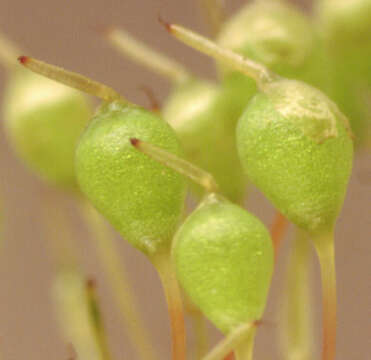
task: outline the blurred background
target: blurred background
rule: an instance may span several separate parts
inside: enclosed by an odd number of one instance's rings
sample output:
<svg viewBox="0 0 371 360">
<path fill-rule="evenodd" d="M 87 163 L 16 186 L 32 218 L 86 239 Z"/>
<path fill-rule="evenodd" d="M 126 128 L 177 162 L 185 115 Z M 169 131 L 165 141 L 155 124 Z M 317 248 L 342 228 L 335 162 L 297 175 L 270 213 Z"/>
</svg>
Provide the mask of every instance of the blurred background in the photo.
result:
<svg viewBox="0 0 371 360">
<path fill-rule="evenodd" d="M 59 333 L 50 296 L 53 271 L 52 261 L 48 254 L 48 232 L 43 223 L 43 209 L 47 206 L 59 208 L 66 213 L 71 224 L 70 236 L 77 238 L 85 273 L 97 279 L 99 296 L 113 354 L 116 359 L 135 359 L 135 353 L 129 344 L 108 287 L 105 282 L 86 228 L 81 225 L 81 219 L 70 198 L 47 187 L 24 167 L 11 150 L 1 127 L 0 154 L 1 163 L 0 188 L 2 199 L 2 216 L 4 220 L 0 256 L 0 351 L 3 360 L 28 359 L 68 359 L 71 351 Z M 212 78 L 216 76 L 211 61 L 172 39 L 157 22 L 158 16 L 180 23 L 206 34 L 208 29 L 196 0 L 104 0 L 78 0 L 72 1 L 38 0 L 31 1 L 1 0 L 0 5 L 0 29 L 28 54 L 81 73 L 110 85 L 132 101 L 148 107 L 149 102 L 140 88 L 144 85 L 152 89 L 160 101 L 165 97 L 169 88 L 167 81 L 118 54 L 99 36 L 96 29 L 109 24 L 119 25 L 141 39 L 181 61 L 198 74 Z M 339 313 L 338 338 L 338 360 L 370 360 L 370 341 L 371 327 L 370 316 L 371 294 L 370 278 L 371 190 L 371 154 L 359 154 L 355 162 L 355 166 L 344 207 L 336 231 L 336 240 Z M 147 259 L 117 236 L 117 243 L 135 289 L 147 324 L 153 335 L 162 359 L 170 358 L 170 342 L 167 309 L 158 278 Z M 277 294 L 282 286 L 282 271 L 289 245 L 286 241 L 278 262 L 264 323 L 259 331 L 256 348 L 256 359 L 279 359 L 276 343 L 277 311 Z M 269 226 L 273 218 L 273 209 L 255 189 L 247 206 Z M 317 284 L 313 295 L 317 311 L 315 315 L 317 342 L 321 338 L 319 289 Z M 231 14 L 247 1 L 227 0 L 228 10 Z M 0 68 L 0 98 L 2 98 L 6 74 Z M 318 263 L 313 260 L 313 275 L 315 284 L 319 283 Z M 220 334 L 210 325 L 212 344 L 220 338 Z M 311 1 L 302 0 L 299 5 L 310 11 Z M 192 336 L 187 339 L 192 344 Z"/>
</svg>

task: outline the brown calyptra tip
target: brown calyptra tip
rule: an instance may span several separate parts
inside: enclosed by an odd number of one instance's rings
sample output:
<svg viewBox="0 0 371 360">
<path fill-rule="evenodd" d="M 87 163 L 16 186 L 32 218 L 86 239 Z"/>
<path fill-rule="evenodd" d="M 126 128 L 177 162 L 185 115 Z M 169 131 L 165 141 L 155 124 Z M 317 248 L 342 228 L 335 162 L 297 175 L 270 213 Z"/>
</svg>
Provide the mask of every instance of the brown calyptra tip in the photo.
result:
<svg viewBox="0 0 371 360">
<path fill-rule="evenodd" d="M 96 287 L 96 279 L 92 277 L 88 277 L 90 278 L 87 278 L 86 282 L 86 286 L 90 289 L 92 289 Z"/>
<path fill-rule="evenodd" d="M 77 358 L 77 353 L 73 344 L 71 343 L 69 343 L 68 346 L 68 351 L 69 353 L 68 360 L 76 360 Z"/>
<path fill-rule="evenodd" d="M 115 29 L 116 28 L 112 25 L 108 25 L 105 24 L 101 25 L 95 25 L 93 28 L 97 34 L 102 35 L 100 36 L 106 37 L 110 35 Z"/>
<path fill-rule="evenodd" d="M 273 321 L 266 320 L 260 319 L 261 320 L 257 320 L 254 322 L 254 326 L 256 327 L 267 326 L 276 326 L 277 324 Z"/>
<path fill-rule="evenodd" d="M 140 143 L 140 140 L 136 138 L 131 138 L 130 140 L 131 144 L 135 147 L 138 147 Z"/>
<path fill-rule="evenodd" d="M 166 21 L 159 15 L 158 18 L 159 23 L 163 25 L 167 31 L 171 33 L 172 31 L 172 24 L 171 24 Z"/>
<path fill-rule="evenodd" d="M 160 105 L 158 100 L 155 95 L 153 90 L 149 87 L 144 85 L 145 86 L 141 86 L 140 89 L 145 94 L 148 99 L 150 103 L 150 110 L 154 111 L 155 112 L 159 112 L 160 110 Z"/>
<path fill-rule="evenodd" d="M 18 60 L 22 65 L 26 64 L 29 60 L 29 57 L 25 56 L 20 56 L 19 55 Z"/>
<path fill-rule="evenodd" d="M 257 327 L 261 326 L 263 324 L 263 320 L 261 319 L 257 320 L 254 321 L 254 326 Z"/>
<path fill-rule="evenodd" d="M 235 353 L 231 352 L 223 359 L 226 360 L 234 360 L 235 358 L 234 354 Z"/>
</svg>

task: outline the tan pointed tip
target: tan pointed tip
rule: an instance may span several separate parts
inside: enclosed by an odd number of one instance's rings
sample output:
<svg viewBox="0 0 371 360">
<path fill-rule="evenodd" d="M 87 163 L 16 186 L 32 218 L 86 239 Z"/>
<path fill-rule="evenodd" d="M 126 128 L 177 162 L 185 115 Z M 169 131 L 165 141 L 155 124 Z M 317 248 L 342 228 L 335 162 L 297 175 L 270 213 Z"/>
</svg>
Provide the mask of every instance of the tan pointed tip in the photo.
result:
<svg viewBox="0 0 371 360">
<path fill-rule="evenodd" d="M 134 147 L 138 147 L 140 143 L 140 140 L 136 138 L 132 138 L 131 137 L 130 142 Z"/>
<path fill-rule="evenodd" d="M 96 288 L 97 282 L 96 284 L 96 279 L 92 277 L 88 278 L 87 277 L 86 284 L 87 288 L 92 289 Z"/>
<path fill-rule="evenodd" d="M 257 327 L 261 326 L 263 324 L 263 320 L 261 319 L 257 320 L 256 319 L 253 323 L 254 326 Z"/>
<path fill-rule="evenodd" d="M 77 359 L 77 355 L 76 350 L 73 344 L 71 343 L 69 343 L 68 346 L 68 352 L 70 353 L 68 357 L 68 360 L 75 360 Z"/>
<path fill-rule="evenodd" d="M 116 28 L 116 27 L 112 25 L 103 24 L 101 25 L 96 25 L 94 28 L 95 32 L 100 35 L 104 37 L 108 37 L 113 33 Z"/>
<path fill-rule="evenodd" d="M 146 96 L 148 99 L 150 103 L 150 110 L 154 112 L 159 112 L 160 108 L 160 104 L 153 90 L 149 87 L 145 85 L 143 85 L 139 87 L 139 90 L 143 92 Z"/>
<path fill-rule="evenodd" d="M 254 327 L 259 328 L 257 327 L 266 326 L 271 326 L 275 327 L 277 324 L 275 322 L 267 320 L 261 319 L 254 321 Z"/>
<path fill-rule="evenodd" d="M 164 20 L 161 16 L 160 14 L 158 17 L 158 19 L 159 23 L 164 26 L 167 31 L 171 33 L 173 29 L 172 28 L 172 24 Z"/>
<path fill-rule="evenodd" d="M 19 56 L 18 59 L 18 61 L 23 65 L 25 65 L 30 59 L 29 57 L 25 56 L 21 55 L 23 56 Z"/>
</svg>

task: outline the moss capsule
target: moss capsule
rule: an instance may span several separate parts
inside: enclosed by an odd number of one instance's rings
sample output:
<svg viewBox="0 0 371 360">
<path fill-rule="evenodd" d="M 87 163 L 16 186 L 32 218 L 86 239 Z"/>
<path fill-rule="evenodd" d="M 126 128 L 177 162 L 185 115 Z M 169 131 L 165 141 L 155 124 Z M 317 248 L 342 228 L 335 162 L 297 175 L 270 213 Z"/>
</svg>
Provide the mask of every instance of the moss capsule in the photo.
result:
<svg viewBox="0 0 371 360">
<path fill-rule="evenodd" d="M 227 334 L 233 334 L 239 327 L 259 320 L 262 316 L 265 305 L 273 268 L 273 252 L 272 243 L 268 232 L 259 220 L 237 205 L 233 204 L 229 201 L 216 193 L 218 187 L 212 176 L 203 170 L 189 163 L 170 154 L 158 147 L 136 139 L 133 144 L 141 151 L 158 161 L 178 171 L 204 187 L 209 193 L 194 212 L 189 216 L 176 233 L 172 251 L 172 256 L 177 272 L 178 279 L 188 296 L 217 327 Z"/>
<path fill-rule="evenodd" d="M 315 16 L 331 65 L 329 72 L 331 79 L 330 95 L 350 120 L 355 136 L 355 145 L 360 146 L 369 145 L 371 140 L 370 102 L 371 98 L 371 68 L 369 59 L 371 58 L 371 0 L 337 1 L 331 0 L 317 0 L 315 4 Z"/>
<path fill-rule="evenodd" d="M 7 40 L 0 37 L 0 47 L 4 52 L 3 60 L 7 54 L 7 63 L 10 77 L 5 90 L 4 103 L 3 108 L 6 132 L 11 143 L 15 150 L 25 163 L 41 177 L 47 181 L 66 189 L 78 190 L 75 174 L 74 161 L 75 148 L 79 138 L 91 115 L 90 105 L 86 97 L 77 91 L 68 87 L 24 70 L 16 62 L 17 52 Z M 6 52 L 5 47 L 11 49 Z"/>
<path fill-rule="evenodd" d="M 342 206 L 352 166 L 353 147 L 345 118 L 334 104 L 321 92 L 303 83 L 292 80 L 281 80 L 266 86 L 264 91 L 253 98 L 239 121 L 237 129 L 237 141 L 240 158 L 249 177 L 285 216 L 300 227 L 312 233 L 322 232 L 333 228 Z"/>
<path fill-rule="evenodd" d="M 16 151 L 29 167 L 45 180 L 64 188 L 77 190 L 74 162 L 75 150 L 78 140 L 86 125 L 91 115 L 91 110 L 85 97 L 75 90 L 40 77 L 31 73 L 26 73 L 22 68 L 14 74 L 8 85 L 4 101 L 4 110 L 5 124 L 9 138 Z"/>
<path fill-rule="evenodd" d="M 371 54 L 371 0 L 354 0 L 350 1 L 344 0 L 319 0 L 315 2 L 316 17 L 327 45 L 332 55 L 339 57 L 334 61 L 346 63 L 352 69 L 351 74 L 352 78 L 361 77 L 371 88 L 371 71 L 369 61 Z"/>
<path fill-rule="evenodd" d="M 177 226 L 183 206 L 185 191 L 185 184 L 182 178 L 173 171 L 167 169 L 162 165 L 151 162 L 148 158 L 134 150 L 128 140 L 132 137 L 141 137 L 167 149 L 171 153 L 180 154 L 180 147 L 177 139 L 170 126 L 157 115 L 135 106 L 129 106 L 119 101 L 115 101 L 101 106 L 82 136 L 76 151 L 76 168 L 78 180 L 82 190 L 98 209 L 128 241 L 145 253 L 149 255 L 156 253 L 164 244 L 170 242 Z"/>
<path fill-rule="evenodd" d="M 353 148 L 351 133 L 347 119 L 330 99 L 319 90 L 300 81 L 281 78 L 263 65 L 221 47 L 207 39 L 177 25 L 170 25 L 170 32 L 186 43 L 224 62 L 254 79 L 259 87 L 259 92 L 250 102 L 239 121 L 237 129 L 237 146 L 242 164 L 250 178 L 285 216 L 300 227 L 312 233 L 316 233 L 332 229 L 343 202 L 352 166 Z"/>
<path fill-rule="evenodd" d="M 273 268 L 273 253 L 271 240 L 268 232 L 259 220 L 238 206 L 231 203 L 214 194 L 208 196 L 188 218 L 178 231 L 174 239 L 173 256 L 180 283 L 192 300 L 215 325 L 225 333 L 231 332 L 240 325 L 261 319 L 265 306 Z"/>
<path fill-rule="evenodd" d="M 284 77 L 303 80 L 320 87 L 325 86 L 326 78 L 325 72 L 321 70 L 323 66 L 323 50 L 311 20 L 301 11 L 286 1 L 267 0 L 269 1 L 256 1 L 250 2 L 228 20 L 222 27 L 217 39 L 219 45 L 263 64 L 271 70 Z M 243 86 L 248 80 L 242 80 L 244 75 L 240 73 L 241 83 L 241 88 L 236 90 L 244 90 L 248 101 L 248 83 Z M 229 74 L 234 70 L 227 66 L 225 73 Z M 251 78 L 249 82 L 255 82 Z"/>
<path fill-rule="evenodd" d="M 111 88 L 79 75 L 28 57 L 21 57 L 19 61 L 32 70 L 99 97 L 104 100 L 82 135 L 76 150 L 76 174 L 81 190 L 93 204 L 132 245 L 150 256 L 163 247 L 167 247 L 177 226 L 183 207 L 185 192 L 185 183 L 181 176 L 159 164 L 155 164 L 131 147 L 129 139 L 134 136 L 140 136 L 165 148 L 170 152 L 178 154 L 180 149 L 177 139 L 170 126 L 157 115 L 137 106 L 130 104 Z"/>
</svg>

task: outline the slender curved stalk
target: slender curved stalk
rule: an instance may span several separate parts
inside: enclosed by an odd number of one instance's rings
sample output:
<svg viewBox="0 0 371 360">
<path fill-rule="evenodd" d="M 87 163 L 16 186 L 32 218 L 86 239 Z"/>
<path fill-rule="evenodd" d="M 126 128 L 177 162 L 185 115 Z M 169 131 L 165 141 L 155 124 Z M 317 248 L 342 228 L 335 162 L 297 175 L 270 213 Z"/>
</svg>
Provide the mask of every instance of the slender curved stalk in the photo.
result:
<svg viewBox="0 0 371 360">
<path fill-rule="evenodd" d="M 241 344 L 241 345 L 237 347 L 235 352 L 236 354 L 236 360 L 252 360 L 253 358 L 253 353 L 255 338 L 256 329 L 254 328 L 246 341 Z"/>
<path fill-rule="evenodd" d="M 72 344 L 77 358 L 93 360 L 106 360 L 103 353 L 97 337 L 94 323 L 89 306 L 89 302 L 87 296 L 85 288 L 85 280 L 80 269 L 76 266 L 64 266 L 58 268 L 53 283 L 52 293 L 59 325 L 63 333 L 65 340 Z"/>
<path fill-rule="evenodd" d="M 154 50 L 144 43 L 136 39 L 128 33 L 118 28 L 112 28 L 107 31 L 106 37 L 115 48 L 122 53 L 135 61 L 140 63 L 149 69 L 169 79 L 175 83 L 181 83 L 191 77 L 191 76 L 184 66 L 167 56 L 158 51 Z"/>
<path fill-rule="evenodd" d="M 103 323 L 99 304 L 96 291 L 95 281 L 89 278 L 86 283 L 86 290 L 88 306 L 90 318 L 93 325 L 94 334 L 96 339 L 102 360 L 110 360 L 112 359 L 109 348 L 105 329 Z"/>
<path fill-rule="evenodd" d="M 1 263 L 2 248 L 3 244 L 3 215 L 2 211 L 3 209 L 1 205 L 0 212 L 0 265 Z M 1 351 L 0 352 L 0 360 L 2 360 L 3 359 Z M 1 271 L 1 266 L 0 269 Z"/>
<path fill-rule="evenodd" d="M 0 63 L 1 63 L 7 68 L 13 68 L 16 64 L 17 66 L 17 58 L 20 54 L 20 50 L 11 42 L 4 36 L 0 33 Z"/>
<path fill-rule="evenodd" d="M 322 325 L 323 329 L 323 341 L 322 360 L 334 360 L 336 351 L 336 328 L 337 324 L 336 317 L 337 319 L 336 278 L 335 260 L 334 245 L 334 240 L 333 231 L 315 236 L 313 236 L 313 239 L 318 256 L 321 268 L 322 290 L 323 307 L 322 314 L 323 321 Z"/>
<path fill-rule="evenodd" d="M 170 257 L 170 250 L 166 248 L 166 251 L 158 254 L 152 259 L 154 265 L 157 269 L 160 277 L 162 281 L 168 304 L 172 328 L 173 344 L 173 355 L 174 359 L 183 359 L 185 356 L 185 339 L 184 320 L 182 300 L 180 292 Z M 217 191 L 218 186 L 215 180 L 211 174 L 183 159 L 170 153 L 159 147 L 135 138 L 130 138 L 131 144 L 137 149 L 148 156 L 194 181 L 202 186 L 206 191 L 211 192 Z M 202 326 L 201 321 L 201 314 L 196 325 L 196 329 L 199 329 L 200 352 L 203 352 L 204 343 L 204 335 L 205 330 L 198 327 Z"/>
<path fill-rule="evenodd" d="M 277 260 L 278 253 L 283 240 L 285 234 L 289 224 L 288 220 L 278 211 L 276 211 L 275 218 L 270 231 L 273 243 L 275 260 Z"/>
<path fill-rule="evenodd" d="M 48 249 L 51 255 L 55 269 L 55 275 L 53 279 L 52 289 L 52 293 L 59 325 L 66 340 L 72 344 L 76 354 L 76 357 L 93 360 L 102 360 L 97 340 L 94 334 L 93 324 L 89 315 L 88 303 L 84 289 L 84 281 L 82 272 L 77 263 L 75 243 L 71 241 L 70 224 L 67 223 L 65 215 L 60 208 L 55 206 L 56 200 L 44 199 L 48 200 L 43 208 L 43 216 L 48 234 Z"/>
<path fill-rule="evenodd" d="M 136 301 L 134 297 L 134 292 L 130 284 L 128 276 L 124 270 L 110 234 L 108 234 L 108 230 L 103 219 L 90 204 L 84 202 L 81 205 L 82 214 L 90 228 L 100 261 L 102 265 L 107 279 L 111 287 L 113 295 L 120 310 L 120 314 L 123 320 L 125 325 L 128 329 L 127 333 L 129 338 L 142 360 L 156 360 L 157 357 L 148 332 L 145 326 L 140 312 L 137 308 Z"/>
<path fill-rule="evenodd" d="M 181 294 L 170 255 L 170 250 L 168 249 L 158 253 L 152 257 L 153 264 L 157 270 L 162 283 L 165 295 L 167 301 L 171 327 L 172 343 L 172 360 L 186 360 L 185 328 L 183 306 Z"/>
<path fill-rule="evenodd" d="M 2 200 L 2 194 L 0 194 L 0 270 L 1 270 L 2 258 L 4 242 L 4 210 Z"/>
<path fill-rule="evenodd" d="M 243 344 L 249 341 L 250 336 L 254 336 L 253 335 L 255 331 L 256 324 L 257 323 L 253 322 L 246 324 L 240 326 L 233 331 L 211 350 L 202 360 L 221 360 L 231 353 L 233 351 L 241 346 L 245 346 Z"/>
<path fill-rule="evenodd" d="M 187 299 L 187 296 L 183 294 L 183 296 L 185 303 L 185 307 L 186 313 L 190 316 L 192 324 L 193 331 L 194 337 L 194 353 L 191 358 L 193 359 L 200 360 L 204 357 L 208 350 L 209 346 L 209 340 L 206 319 L 202 313 L 195 305 L 191 303 L 191 300 Z"/>
<path fill-rule="evenodd" d="M 282 312 L 282 322 L 283 326 L 279 328 L 280 332 L 281 342 L 283 357 L 286 360 L 312 360 L 314 343 L 313 334 L 313 325 L 312 321 L 313 317 L 312 310 L 310 278 L 311 243 L 307 233 L 297 228 L 296 231 L 296 237 L 293 243 L 289 262 L 286 271 L 286 287 L 282 294 L 285 297 L 284 302 L 281 306 Z"/>
<path fill-rule="evenodd" d="M 208 348 L 208 341 L 207 326 L 205 318 L 202 314 L 203 313 L 197 312 L 199 313 L 195 313 L 191 314 L 194 332 L 195 340 L 195 359 L 199 360 L 203 358 L 207 352 Z"/>
</svg>

